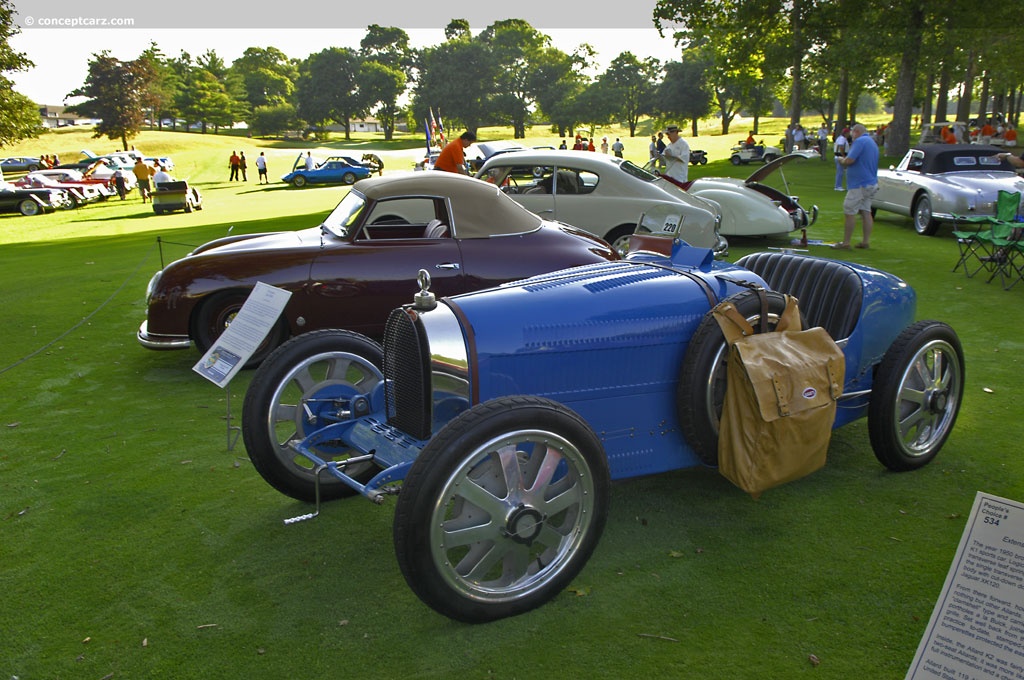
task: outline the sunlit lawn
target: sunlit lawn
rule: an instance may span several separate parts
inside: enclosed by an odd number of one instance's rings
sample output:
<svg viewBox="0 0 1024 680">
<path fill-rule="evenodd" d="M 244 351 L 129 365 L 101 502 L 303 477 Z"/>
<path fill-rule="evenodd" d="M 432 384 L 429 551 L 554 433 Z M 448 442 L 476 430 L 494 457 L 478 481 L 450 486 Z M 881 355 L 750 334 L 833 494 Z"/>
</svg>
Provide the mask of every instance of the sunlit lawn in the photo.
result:
<svg viewBox="0 0 1024 680">
<path fill-rule="evenodd" d="M 225 135 L 146 132 L 134 143 L 147 154 L 173 155 L 179 175 L 199 185 L 207 201 L 203 212 L 156 216 L 135 197 L 34 218 L 0 216 L 0 535 L 0 677 L 45 678 L 603 677 L 756 678 L 903 678 L 948 569 L 976 491 L 1024 499 L 1024 464 L 1017 452 L 1024 430 L 1019 418 L 1022 285 L 1010 291 L 950 272 L 958 250 L 946 227 L 934 238 L 918 237 L 904 218 L 880 217 L 871 249 L 843 255 L 903 276 L 919 294 L 919 317 L 946 320 L 959 331 L 967 356 L 967 387 L 960 422 L 936 462 L 916 473 L 890 474 L 873 459 L 863 421 L 836 432 L 825 469 L 753 501 L 710 470 L 684 471 L 615 485 L 607 530 L 593 558 L 571 587 L 548 605 L 520 617 L 478 627 L 453 623 L 423 606 L 406 587 L 392 553 L 392 504 L 377 507 L 359 498 L 329 504 L 315 521 L 286 527 L 281 520 L 310 510 L 266 485 L 250 465 L 240 442 L 227 448 L 250 374 L 242 373 L 225 393 L 192 373 L 196 351 L 153 353 L 136 345 L 146 282 L 160 264 L 159 235 L 165 259 L 180 257 L 192 246 L 232 231 L 292 229 L 315 224 L 336 204 L 345 189 L 257 187 L 253 163 L 249 183 L 227 183 L 227 157 L 238 147 L 251 158 L 266 150 L 275 181 L 307 145 L 320 153 L 347 148 L 343 141 L 306 145 Z M 810 236 L 832 242 L 841 235 L 840 194 L 832 191 L 833 164 L 806 161 L 786 169 L 791 191 L 823 211 Z M 75 130 L 4 150 L 4 154 L 102 152 L 112 145 Z M 755 167 L 732 168 L 725 153 L 747 130 L 740 125 L 728 136 L 702 135 L 690 146 L 708 149 L 712 162 L 691 173 L 745 176 Z M 413 135 L 388 147 L 369 137 L 351 146 L 384 150 L 388 170 L 409 168 L 423 145 Z M 733 241 L 731 258 L 785 242 Z M 627 139 L 627 157 L 645 160 L 647 138 Z M 776 143 L 786 121 L 765 122 L 765 140 Z M 550 144 L 556 136 L 535 127 L 526 144 Z"/>
</svg>

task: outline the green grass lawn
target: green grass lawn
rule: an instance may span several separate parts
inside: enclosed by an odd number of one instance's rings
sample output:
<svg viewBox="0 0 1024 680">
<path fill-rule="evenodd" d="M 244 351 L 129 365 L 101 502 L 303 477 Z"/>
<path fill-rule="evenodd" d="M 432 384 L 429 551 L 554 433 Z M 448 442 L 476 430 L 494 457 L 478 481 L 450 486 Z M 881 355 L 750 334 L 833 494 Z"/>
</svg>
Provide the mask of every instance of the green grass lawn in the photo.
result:
<svg viewBox="0 0 1024 680">
<path fill-rule="evenodd" d="M 242 372 L 226 393 L 190 371 L 198 352 L 149 352 L 135 342 L 148 279 L 160 266 L 159 235 L 165 260 L 227 232 L 291 229 L 315 225 L 346 190 L 255 187 L 254 166 L 248 183 L 227 183 L 227 157 L 234 148 L 271 157 L 271 178 L 277 180 L 304 146 L 225 135 L 145 132 L 134 143 L 147 154 L 169 154 L 207 200 L 203 212 L 157 216 L 136 197 L 33 218 L 0 215 L 0 391 L 0 678 L 535 678 L 902 678 L 912 660 L 978 490 L 1024 499 L 1024 464 L 1017 448 L 1024 435 L 1019 416 L 1024 284 L 1010 291 L 951 271 L 958 249 L 947 227 L 935 238 L 917 237 L 906 218 L 880 217 L 871 249 L 842 256 L 902 275 L 919 293 L 918 317 L 946 320 L 960 333 L 967 357 L 967 387 L 957 428 L 936 461 L 915 473 L 891 474 L 874 461 L 864 420 L 835 432 L 825 469 L 752 500 L 711 470 L 689 470 L 615 484 L 608 527 L 592 559 L 570 588 L 540 610 L 480 627 L 451 622 L 422 605 L 405 585 L 391 548 L 392 500 L 379 507 L 359 498 L 329 503 L 316 520 L 286 527 L 281 520 L 311 509 L 276 492 L 254 472 L 240 442 L 229 451 L 227 408 L 237 420 L 251 372 Z M 809 236 L 833 242 L 842 236 L 841 194 L 832 190 L 833 164 L 806 161 L 786 169 L 791 191 L 822 211 Z M 335 149 L 385 149 L 388 168 L 408 168 L 421 149 L 412 135 L 387 147 L 371 137 L 307 146 L 324 154 Z M 102 152 L 107 148 L 76 129 L 6 149 L 4 154 Z M 713 161 L 690 174 L 746 176 L 757 166 L 732 168 L 723 152 L 747 131 L 741 126 L 727 137 L 703 135 L 690 146 L 708 149 Z M 730 259 L 784 242 L 733 239 Z M 627 140 L 627 158 L 646 158 L 646 138 Z M 785 121 L 764 123 L 766 141 L 776 141 Z M 527 144 L 551 143 L 553 134 L 535 129 Z"/>
</svg>

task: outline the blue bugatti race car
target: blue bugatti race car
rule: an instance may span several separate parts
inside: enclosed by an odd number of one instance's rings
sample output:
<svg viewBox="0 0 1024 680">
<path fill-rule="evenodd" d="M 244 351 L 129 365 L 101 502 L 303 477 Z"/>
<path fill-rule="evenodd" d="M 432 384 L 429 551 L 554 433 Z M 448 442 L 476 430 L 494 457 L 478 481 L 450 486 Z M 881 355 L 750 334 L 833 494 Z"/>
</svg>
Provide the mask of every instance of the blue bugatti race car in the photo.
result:
<svg viewBox="0 0 1024 680">
<path fill-rule="evenodd" d="M 783 315 L 787 294 L 797 297 L 805 328 L 823 327 L 846 359 L 833 428 L 867 416 L 871 444 L 878 461 L 895 471 L 916 469 L 931 461 L 949 437 L 961 405 L 965 375 L 963 350 L 954 329 L 940 321 L 915 321 L 916 293 L 899 277 L 865 266 L 783 252 L 754 253 L 733 264 L 715 262 L 711 251 L 648 235 L 647 244 L 621 261 L 582 266 L 451 298 L 433 299 L 425 271 L 413 303 L 391 312 L 383 347 L 358 334 L 334 329 L 304 334 L 278 348 L 257 371 L 245 397 L 242 436 L 255 469 L 275 488 L 294 498 L 315 501 L 359 493 L 377 502 L 397 494 L 393 539 L 398 562 L 408 584 L 425 603 L 448 617 L 469 622 L 484 622 L 525 612 L 550 600 L 580 572 L 598 542 L 606 519 L 611 481 L 701 465 L 716 465 L 728 354 L 725 339 L 710 310 L 728 299 L 757 330 L 766 331 Z"/>
</svg>

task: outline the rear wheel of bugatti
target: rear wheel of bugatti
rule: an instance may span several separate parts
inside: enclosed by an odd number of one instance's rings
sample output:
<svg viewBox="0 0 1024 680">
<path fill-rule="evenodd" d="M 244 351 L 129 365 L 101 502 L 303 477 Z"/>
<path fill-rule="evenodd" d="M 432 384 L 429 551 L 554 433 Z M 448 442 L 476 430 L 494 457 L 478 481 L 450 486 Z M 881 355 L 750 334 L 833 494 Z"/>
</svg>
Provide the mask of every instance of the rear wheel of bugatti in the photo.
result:
<svg viewBox="0 0 1024 680">
<path fill-rule="evenodd" d="M 519 396 L 499 398 L 476 406 L 454 418 L 423 449 L 405 479 L 396 508 L 394 541 L 397 559 L 407 583 L 426 605 L 451 618 L 470 623 L 486 622 L 527 612 L 551 600 L 573 580 L 591 556 L 606 523 L 611 478 L 600 439 L 580 416 L 564 406 L 544 398 Z"/>
<path fill-rule="evenodd" d="M 954 330 L 946 324 L 938 321 L 920 321 L 904 329 L 886 352 L 877 370 L 868 409 L 868 427 L 872 448 L 879 461 L 892 471 L 907 471 L 923 467 L 937 455 L 953 428 L 962 402 L 965 372 L 964 356 L 960 341 Z"/>
<path fill-rule="evenodd" d="M 685 438 L 703 463 L 714 466 L 718 464 L 719 425 L 725 396 L 728 347 L 724 336 L 715 317 L 709 312 L 704 317 L 691 338 L 684 357 L 677 392 L 677 405 L 680 427 Z M 744 291 L 728 298 L 748 322 L 758 329 L 762 312 L 760 299 L 755 291 Z M 768 328 L 774 330 L 787 303 L 783 294 L 767 290 Z"/>
<path fill-rule="evenodd" d="M 290 446 L 331 423 L 359 415 L 351 399 L 368 393 L 383 380 L 382 371 L 383 353 L 379 344 L 359 334 L 343 330 L 320 330 L 299 335 L 277 348 L 257 370 L 245 395 L 242 418 L 242 435 L 247 452 L 256 470 L 269 484 L 282 493 L 298 500 L 313 502 L 316 497 L 316 473 L 313 463 Z M 321 460 L 343 462 L 355 453 L 341 441 L 325 441 L 312 450 Z M 323 501 L 355 494 L 355 490 L 329 474 L 320 474 L 320 496 Z M 378 470 L 372 462 L 361 462 L 344 469 L 346 474 L 365 484 Z"/>
</svg>

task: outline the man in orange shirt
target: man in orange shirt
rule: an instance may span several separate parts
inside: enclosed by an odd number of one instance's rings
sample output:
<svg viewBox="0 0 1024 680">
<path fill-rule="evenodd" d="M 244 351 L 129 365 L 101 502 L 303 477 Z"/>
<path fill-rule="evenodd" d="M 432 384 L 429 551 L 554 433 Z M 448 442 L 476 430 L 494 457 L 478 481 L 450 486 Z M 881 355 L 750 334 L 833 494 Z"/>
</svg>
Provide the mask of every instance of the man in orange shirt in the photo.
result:
<svg viewBox="0 0 1024 680">
<path fill-rule="evenodd" d="M 438 156 L 434 164 L 434 169 L 449 172 L 460 174 L 470 174 L 467 167 L 465 157 L 464 150 L 474 142 L 476 141 L 476 135 L 470 131 L 466 131 L 458 138 L 447 144 Z"/>
</svg>

